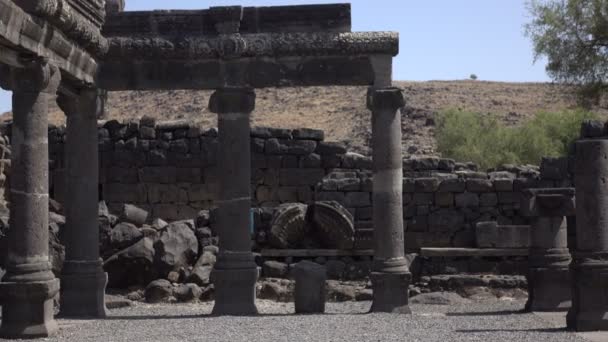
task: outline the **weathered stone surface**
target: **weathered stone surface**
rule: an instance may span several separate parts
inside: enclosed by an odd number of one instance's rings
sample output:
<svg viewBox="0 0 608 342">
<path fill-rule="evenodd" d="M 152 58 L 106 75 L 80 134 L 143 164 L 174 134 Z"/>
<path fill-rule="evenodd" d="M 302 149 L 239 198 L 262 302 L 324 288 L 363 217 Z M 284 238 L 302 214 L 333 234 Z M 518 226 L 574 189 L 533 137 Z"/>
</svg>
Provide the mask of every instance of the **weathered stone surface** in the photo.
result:
<svg viewBox="0 0 608 342">
<path fill-rule="evenodd" d="M 469 300 L 462 297 L 456 293 L 450 292 L 433 292 L 427 293 L 420 294 L 410 298 L 410 303 L 413 304 L 438 305 L 455 305 L 466 304 L 470 302 Z"/>
<path fill-rule="evenodd" d="M 293 203 L 279 206 L 275 212 L 271 225 L 269 240 L 270 244 L 277 248 L 294 248 L 301 245 L 310 228 L 306 221 L 308 206 L 301 204 Z"/>
<path fill-rule="evenodd" d="M 296 264 L 294 268 L 295 282 L 295 309 L 296 313 L 323 313 L 325 310 L 326 274 L 325 267 L 309 261 L 303 261 Z"/>
<path fill-rule="evenodd" d="M 145 298 L 147 302 L 152 303 L 157 303 L 169 301 L 173 295 L 173 285 L 167 280 L 163 279 L 159 279 L 152 282 L 146 286 L 145 293 Z"/>
<path fill-rule="evenodd" d="M 262 272 L 264 277 L 275 278 L 285 278 L 289 271 L 289 266 L 285 263 L 274 261 L 265 261 L 262 267 Z"/>
<path fill-rule="evenodd" d="M 154 241 L 148 238 L 143 238 L 133 245 L 124 250 L 117 253 L 107 259 L 104 263 L 104 269 L 108 272 L 109 280 L 108 286 L 111 288 L 125 288 L 132 285 L 146 285 L 157 276 L 155 268 L 153 267 L 155 254 Z"/>
<path fill-rule="evenodd" d="M 211 281 L 211 274 L 214 266 L 196 266 L 192 271 L 188 279 L 189 282 L 202 286 L 209 285 Z"/>
<path fill-rule="evenodd" d="M 130 246 L 134 244 L 143 238 L 143 234 L 137 227 L 132 224 L 124 222 L 121 222 L 114 227 L 111 232 L 111 241 L 112 247 L 116 250 L 121 250 Z"/>
<path fill-rule="evenodd" d="M 327 248 L 348 249 L 352 249 L 354 242 L 354 226 L 353 217 L 351 213 L 338 203 L 330 201 L 331 202 L 315 202 L 309 209 L 312 214 L 312 222 L 315 230 L 319 237 L 319 242 Z"/>
<path fill-rule="evenodd" d="M 198 302 L 203 292 L 203 291 L 197 284 L 191 283 L 186 284 L 181 284 L 176 287 L 173 292 L 173 296 L 180 302 Z"/>
<path fill-rule="evenodd" d="M 169 272 L 179 270 L 179 268 L 192 264 L 198 253 L 198 241 L 191 227 L 184 222 L 173 222 L 162 231 L 159 239 L 154 244 L 155 252 L 155 264 L 161 276 L 167 275 Z"/>
</svg>

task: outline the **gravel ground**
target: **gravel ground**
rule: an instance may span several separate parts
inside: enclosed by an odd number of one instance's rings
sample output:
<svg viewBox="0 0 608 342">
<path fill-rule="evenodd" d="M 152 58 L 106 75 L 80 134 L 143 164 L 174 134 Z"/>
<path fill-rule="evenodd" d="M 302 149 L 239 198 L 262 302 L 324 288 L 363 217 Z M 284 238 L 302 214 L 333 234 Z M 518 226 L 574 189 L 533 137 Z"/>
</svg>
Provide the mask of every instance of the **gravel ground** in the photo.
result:
<svg viewBox="0 0 608 342">
<path fill-rule="evenodd" d="M 279 303 L 259 300 L 257 305 L 262 315 L 255 317 L 209 317 L 213 303 L 178 305 L 154 305 L 138 304 L 133 307 L 113 310 L 107 320 L 87 321 L 59 320 L 61 330 L 58 337 L 41 341 L 116 342 L 161 341 L 165 342 L 182 341 L 229 341 L 233 342 L 248 341 L 296 342 L 311 341 L 409 341 L 433 342 L 482 341 L 500 342 L 505 341 L 536 342 L 540 341 L 563 342 L 586 342 L 586 340 L 536 315 L 519 313 L 525 303 L 512 301 L 496 301 L 455 306 L 412 305 L 413 316 L 382 314 L 364 314 L 370 306 L 370 302 L 328 303 L 326 315 L 293 315 L 293 303 Z"/>
</svg>

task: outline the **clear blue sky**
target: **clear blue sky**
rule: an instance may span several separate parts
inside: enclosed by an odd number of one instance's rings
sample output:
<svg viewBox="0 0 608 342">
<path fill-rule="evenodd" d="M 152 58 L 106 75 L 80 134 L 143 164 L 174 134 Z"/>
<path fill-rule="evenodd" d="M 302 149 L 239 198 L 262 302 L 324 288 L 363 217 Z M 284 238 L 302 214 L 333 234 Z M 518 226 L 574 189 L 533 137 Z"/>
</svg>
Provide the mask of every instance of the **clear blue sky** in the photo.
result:
<svg viewBox="0 0 608 342">
<path fill-rule="evenodd" d="M 544 60 L 533 64 L 532 46 L 528 38 L 524 36 L 523 26 L 529 19 L 524 0 L 352 0 L 353 31 L 378 31 L 385 30 L 398 31 L 400 35 L 400 55 L 395 59 L 394 80 L 448 80 L 468 78 L 473 72 L 482 80 L 525 82 L 530 81 L 547 81 Z M 339 0 L 188 0 L 127 0 L 127 10 L 180 9 L 205 8 L 215 6 L 240 4 L 244 6 L 259 6 L 316 3 L 335 3 Z M 0 92 L 0 112 L 10 109 L 10 99 L 7 92 Z"/>
</svg>

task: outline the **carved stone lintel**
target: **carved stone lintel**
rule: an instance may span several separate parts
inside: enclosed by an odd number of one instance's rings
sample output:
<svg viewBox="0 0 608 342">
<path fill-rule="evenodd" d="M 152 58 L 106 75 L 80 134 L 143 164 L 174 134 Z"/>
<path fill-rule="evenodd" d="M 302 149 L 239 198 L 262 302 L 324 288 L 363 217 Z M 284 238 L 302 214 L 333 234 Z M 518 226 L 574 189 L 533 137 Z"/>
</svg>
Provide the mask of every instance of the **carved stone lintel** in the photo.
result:
<svg viewBox="0 0 608 342">
<path fill-rule="evenodd" d="M 81 84 L 94 84 L 94 75 L 97 68 L 97 63 L 91 53 L 83 48 L 84 44 L 78 44 L 68 36 L 68 32 L 75 33 L 77 28 L 73 28 L 64 31 L 46 20 L 42 20 L 25 11 L 11 0 L 0 0 L 0 13 L 2 13 L 2 23 L 11 23 L 7 25 L 0 24 L 0 36 L 7 47 L 2 47 L 3 55 L 5 50 L 13 49 L 21 54 L 27 54 L 41 58 L 46 58 L 50 60 L 66 75 Z M 45 1 L 38 1 L 44 4 Z M 18 67 L 22 65 L 12 65 Z"/>
<path fill-rule="evenodd" d="M 14 2 L 27 12 L 47 19 L 64 32 L 69 37 L 74 40 L 93 53 L 100 55 L 106 53 L 108 45 L 107 41 L 101 34 L 101 27 L 104 21 L 105 15 L 105 9 L 102 2 L 98 0 L 93 0 L 73 2 L 68 0 L 48 0 L 44 1 L 28 0 L 19 0 Z"/>
<path fill-rule="evenodd" d="M 313 33 L 269 33 L 209 36 L 189 36 L 177 38 L 172 38 L 159 36 L 153 37 L 115 37 L 109 39 L 109 50 L 106 58 L 110 60 L 127 58 L 148 59 L 164 58 L 177 59 L 213 59 L 221 57 L 231 52 L 231 58 L 244 57 L 321 56 L 349 56 L 379 54 L 394 55 L 398 54 L 399 38 L 397 32 L 359 32 L 355 33 L 315 32 Z M 229 49 L 227 44 L 236 44 L 233 48 Z"/>
</svg>

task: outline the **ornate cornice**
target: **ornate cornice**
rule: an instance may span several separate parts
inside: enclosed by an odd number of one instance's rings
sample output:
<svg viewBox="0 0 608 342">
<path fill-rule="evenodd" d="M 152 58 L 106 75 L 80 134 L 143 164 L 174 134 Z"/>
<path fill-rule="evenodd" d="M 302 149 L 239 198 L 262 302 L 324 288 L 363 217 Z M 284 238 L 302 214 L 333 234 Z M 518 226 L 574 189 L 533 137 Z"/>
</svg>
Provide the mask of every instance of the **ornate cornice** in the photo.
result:
<svg viewBox="0 0 608 342">
<path fill-rule="evenodd" d="M 101 35 L 101 30 L 105 17 L 105 10 L 104 1 L 100 0 L 88 0 L 84 1 L 66 0 L 14 0 L 13 2 L 27 12 L 36 16 L 41 17 L 47 20 L 65 33 L 65 35 L 74 40 L 84 48 L 96 55 L 103 55 L 107 50 L 108 45 L 106 39 Z"/>
<path fill-rule="evenodd" d="M 9 0 L 0 0 L 0 38 L 6 45 L 1 49 L 18 51 L 19 53 L 47 59 L 61 70 L 68 80 L 74 81 L 85 84 L 92 84 L 97 67 L 97 63 L 91 54 L 81 48 L 53 25 L 33 17 Z"/>
<path fill-rule="evenodd" d="M 350 56 L 383 54 L 394 56 L 398 54 L 399 46 L 399 38 L 397 32 L 378 32 L 334 33 L 311 32 L 307 33 L 290 33 L 240 34 L 213 36 L 194 36 L 173 38 L 167 37 L 114 37 L 109 39 L 109 49 L 105 60 L 112 60 L 129 58 L 151 60 L 160 58 L 181 59 L 214 59 L 229 56 L 229 58 L 307 56 Z"/>
</svg>

